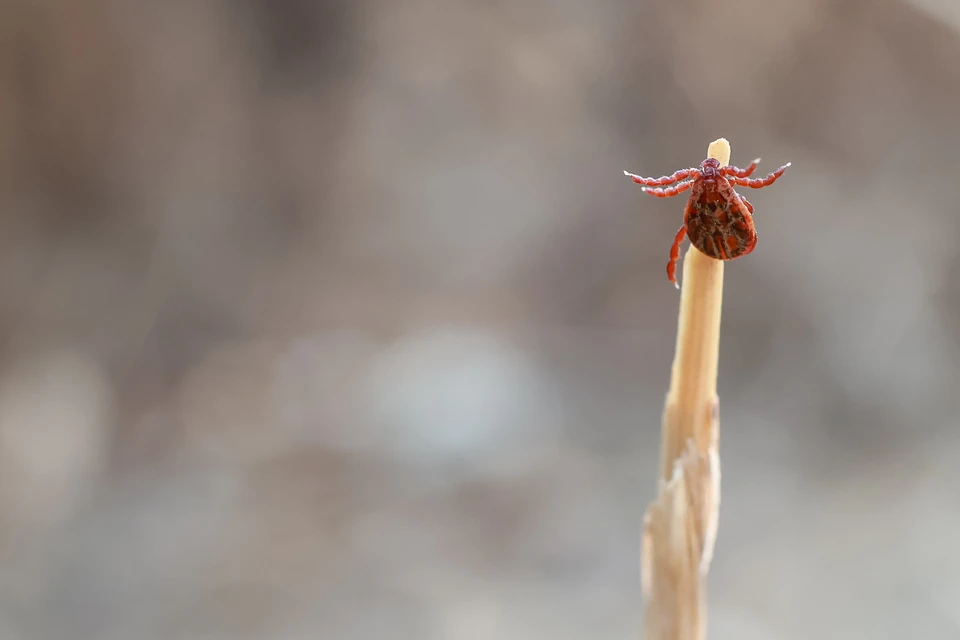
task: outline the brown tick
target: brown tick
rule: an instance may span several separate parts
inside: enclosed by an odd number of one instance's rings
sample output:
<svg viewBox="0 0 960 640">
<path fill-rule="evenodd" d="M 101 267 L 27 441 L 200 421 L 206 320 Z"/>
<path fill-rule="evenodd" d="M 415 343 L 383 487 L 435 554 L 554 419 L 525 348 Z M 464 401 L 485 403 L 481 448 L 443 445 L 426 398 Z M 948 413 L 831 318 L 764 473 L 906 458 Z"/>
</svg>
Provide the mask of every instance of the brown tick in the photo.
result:
<svg viewBox="0 0 960 640">
<path fill-rule="evenodd" d="M 755 159 L 745 170 L 730 165 L 721 167 L 717 159 L 707 158 L 696 168 L 682 169 L 669 176 L 658 178 L 644 178 L 625 171 L 625 175 L 644 187 L 645 192 L 660 198 L 675 196 L 689 189 L 691 193 L 684 212 L 684 223 L 677 233 L 671 249 L 667 270 L 668 279 L 679 288 L 676 279 L 676 264 L 679 257 L 679 247 L 685 235 L 689 236 L 692 245 L 709 257 L 720 260 L 732 260 L 751 253 L 757 244 L 757 235 L 753 219 L 754 206 L 734 190 L 734 184 L 758 189 L 769 185 L 778 179 L 792 163 L 788 163 L 764 178 L 749 179 L 760 159 Z M 667 188 L 653 188 L 667 185 L 674 185 Z"/>
</svg>

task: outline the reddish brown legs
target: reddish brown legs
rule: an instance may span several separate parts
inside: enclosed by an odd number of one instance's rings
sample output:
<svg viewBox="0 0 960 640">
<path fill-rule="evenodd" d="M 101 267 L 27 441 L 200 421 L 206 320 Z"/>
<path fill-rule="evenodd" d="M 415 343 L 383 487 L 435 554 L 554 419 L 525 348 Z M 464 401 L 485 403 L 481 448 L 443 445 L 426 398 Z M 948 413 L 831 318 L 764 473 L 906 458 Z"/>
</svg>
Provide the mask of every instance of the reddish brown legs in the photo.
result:
<svg viewBox="0 0 960 640">
<path fill-rule="evenodd" d="M 751 163 L 747 168 L 743 169 L 733 166 L 726 166 L 721 168 L 721 173 L 726 176 L 734 176 L 743 178 L 751 175 L 756 168 L 761 159 L 757 158 L 751 162 Z"/>
<path fill-rule="evenodd" d="M 740 200 L 744 203 L 750 214 L 754 214 L 754 206 L 746 198 L 741 195 L 737 194 L 740 198 Z"/>
<path fill-rule="evenodd" d="M 729 178 L 729 182 L 742 186 L 753 188 L 760 188 L 768 186 L 778 179 L 791 164 L 792 163 L 788 163 L 764 178 L 751 179 L 732 176 Z"/>
<path fill-rule="evenodd" d="M 658 178 L 646 178 L 624 171 L 624 174 L 632 179 L 636 183 L 649 186 L 665 186 L 687 178 L 692 176 L 695 177 L 700 177 L 700 171 L 694 168 L 680 170 L 669 176 L 665 176 Z"/>
<path fill-rule="evenodd" d="M 680 250 L 680 245 L 684 238 L 686 231 L 686 227 L 682 226 L 677 233 L 670 252 L 670 258 L 666 268 L 669 281 L 670 280 L 678 290 L 679 286 L 676 279 L 676 268 Z"/>
<path fill-rule="evenodd" d="M 663 198 L 675 196 L 692 187 L 695 181 L 687 181 L 668 188 L 654 188 L 644 187 L 643 191 L 656 197 Z"/>
</svg>

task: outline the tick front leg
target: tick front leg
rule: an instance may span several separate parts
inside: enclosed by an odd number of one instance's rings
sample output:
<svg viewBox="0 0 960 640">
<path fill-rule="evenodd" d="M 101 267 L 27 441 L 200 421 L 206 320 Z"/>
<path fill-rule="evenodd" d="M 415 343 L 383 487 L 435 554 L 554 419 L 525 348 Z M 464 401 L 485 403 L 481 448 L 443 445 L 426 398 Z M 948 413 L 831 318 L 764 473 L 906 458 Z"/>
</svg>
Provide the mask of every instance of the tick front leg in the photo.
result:
<svg viewBox="0 0 960 640">
<path fill-rule="evenodd" d="M 689 189 L 694 183 L 694 181 L 687 181 L 668 188 L 655 188 L 643 187 L 643 191 L 656 197 L 663 198 L 675 196 Z"/>
<path fill-rule="evenodd" d="M 676 268 L 680 250 L 680 245 L 684 238 L 686 233 L 685 225 L 680 228 L 675 237 L 675 239 L 670 252 L 670 258 L 666 268 L 669 281 L 673 283 L 678 290 L 679 288 L 676 278 Z"/>
<path fill-rule="evenodd" d="M 764 178 L 751 179 L 734 176 L 729 177 L 729 181 L 738 185 L 757 189 L 770 185 L 778 179 L 792 163 L 788 163 Z"/>
<path fill-rule="evenodd" d="M 693 168 L 680 170 L 669 176 L 665 176 L 658 178 L 646 178 L 624 171 L 624 174 L 632 179 L 636 183 L 649 186 L 662 186 L 669 185 L 692 176 L 697 177 L 700 175 L 699 169 Z"/>
<path fill-rule="evenodd" d="M 759 158 L 753 160 L 747 168 L 743 169 L 733 166 L 726 166 L 721 168 L 721 173 L 726 176 L 734 176 L 744 178 L 750 176 L 756 168 L 761 159 Z"/>
</svg>

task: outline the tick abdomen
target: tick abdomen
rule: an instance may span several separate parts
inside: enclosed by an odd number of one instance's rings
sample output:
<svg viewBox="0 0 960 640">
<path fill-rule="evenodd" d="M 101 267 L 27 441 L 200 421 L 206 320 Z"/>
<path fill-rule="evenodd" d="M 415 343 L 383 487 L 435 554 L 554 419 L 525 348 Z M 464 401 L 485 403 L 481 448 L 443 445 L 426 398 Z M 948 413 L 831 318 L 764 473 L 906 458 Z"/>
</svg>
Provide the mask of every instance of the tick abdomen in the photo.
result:
<svg viewBox="0 0 960 640">
<path fill-rule="evenodd" d="M 731 185 L 717 185 L 716 189 L 705 188 L 692 194 L 685 215 L 685 223 L 689 239 L 701 252 L 716 259 L 731 260 L 749 254 L 755 247 L 757 240 L 755 229 L 748 219 L 749 214 Z"/>
</svg>

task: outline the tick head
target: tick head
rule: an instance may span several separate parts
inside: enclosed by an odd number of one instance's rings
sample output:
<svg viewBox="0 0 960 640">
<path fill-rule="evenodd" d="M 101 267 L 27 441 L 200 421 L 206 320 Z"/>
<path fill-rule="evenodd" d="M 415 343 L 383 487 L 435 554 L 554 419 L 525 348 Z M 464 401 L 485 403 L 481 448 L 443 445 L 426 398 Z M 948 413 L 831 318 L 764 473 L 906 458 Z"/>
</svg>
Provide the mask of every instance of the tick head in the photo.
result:
<svg viewBox="0 0 960 640">
<path fill-rule="evenodd" d="M 719 176 L 720 162 L 714 158 L 706 158 L 701 164 L 700 169 L 701 173 L 704 178 L 715 178 Z"/>
</svg>

